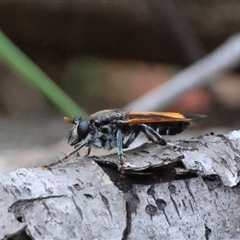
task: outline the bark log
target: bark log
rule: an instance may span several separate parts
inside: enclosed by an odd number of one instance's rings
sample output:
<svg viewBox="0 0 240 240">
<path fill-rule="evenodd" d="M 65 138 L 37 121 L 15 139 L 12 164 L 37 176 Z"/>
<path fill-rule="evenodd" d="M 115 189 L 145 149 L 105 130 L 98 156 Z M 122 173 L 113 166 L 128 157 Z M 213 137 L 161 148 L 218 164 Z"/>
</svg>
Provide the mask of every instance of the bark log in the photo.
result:
<svg viewBox="0 0 240 240">
<path fill-rule="evenodd" d="M 239 181 L 240 157 L 240 131 L 235 131 L 225 135 L 208 135 L 177 142 L 182 145 L 196 147 L 197 151 L 175 151 L 152 144 L 146 144 L 136 149 L 131 150 L 126 153 L 125 165 L 120 174 L 118 170 L 118 160 L 115 154 L 102 157 L 76 158 L 60 164 L 55 165 L 49 169 L 35 168 L 30 169 L 24 168 L 0 175 L 0 239 L 231 239 L 240 239 L 239 222 L 240 216 L 239 201 L 240 193 L 238 185 Z"/>
</svg>

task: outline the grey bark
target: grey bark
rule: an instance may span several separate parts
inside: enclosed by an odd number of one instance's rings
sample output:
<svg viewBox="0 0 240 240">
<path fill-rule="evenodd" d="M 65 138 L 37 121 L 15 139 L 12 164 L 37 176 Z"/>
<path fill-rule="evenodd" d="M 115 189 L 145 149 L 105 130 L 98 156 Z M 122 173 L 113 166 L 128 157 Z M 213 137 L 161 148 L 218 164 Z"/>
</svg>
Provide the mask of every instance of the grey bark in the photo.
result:
<svg viewBox="0 0 240 240">
<path fill-rule="evenodd" d="M 136 149 L 126 152 L 125 164 L 120 174 L 117 168 L 119 163 L 115 154 L 103 157 L 77 158 L 53 166 L 49 169 L 35 168 L 30 169 L 24 168 L 0 175 L 0 239 L 231 239 L 240 239 L 239 224 L 240 214 L 239 201 L 240 193 L 238 185 L 239 181 L 240 157 L 240 131 L 235 131 L 225 135 L 207 135 L 185 141 L 181 141 L 177 143 L 186 146 L 191 146 L 198 149 L 194 151 L 175 151 L 152 144 L 146 144 Z"/>
</svg>

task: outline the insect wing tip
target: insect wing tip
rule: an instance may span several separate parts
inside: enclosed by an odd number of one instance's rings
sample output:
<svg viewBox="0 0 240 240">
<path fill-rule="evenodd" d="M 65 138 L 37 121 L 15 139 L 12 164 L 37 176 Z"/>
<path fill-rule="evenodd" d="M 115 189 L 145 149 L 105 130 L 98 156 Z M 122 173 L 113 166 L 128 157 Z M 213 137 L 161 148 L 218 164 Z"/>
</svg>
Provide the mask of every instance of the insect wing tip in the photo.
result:
<svg viewBox="0 0 240 240">
<path fill-rule="evenodd" d="M 202 119 L 207 117 L 207 115 L 201 114 L 187 114 L 183 116 L 186 117 L 184 118 L 191 120 L 195 120 Z"/>
</svg>

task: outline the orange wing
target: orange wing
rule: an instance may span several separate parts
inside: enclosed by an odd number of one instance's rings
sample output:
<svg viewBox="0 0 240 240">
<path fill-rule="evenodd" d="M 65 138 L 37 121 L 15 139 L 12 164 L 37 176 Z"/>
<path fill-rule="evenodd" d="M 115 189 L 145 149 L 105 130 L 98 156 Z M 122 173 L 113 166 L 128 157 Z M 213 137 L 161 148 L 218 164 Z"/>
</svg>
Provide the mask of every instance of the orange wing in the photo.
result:
<svg viewBox="0 0 240 240">
<path fill-rule="evenodd" d="M 126 119 L 120 122 L 125 123 L 131 124 L 148 123 L 154 123 L 175 122 L 188 122 L 206 117 L 205 115 L 196 114 L 188 115 L 184 115 L 179 113 L 171 112 L 130 112 L 126 113 Z"/>
</svg>

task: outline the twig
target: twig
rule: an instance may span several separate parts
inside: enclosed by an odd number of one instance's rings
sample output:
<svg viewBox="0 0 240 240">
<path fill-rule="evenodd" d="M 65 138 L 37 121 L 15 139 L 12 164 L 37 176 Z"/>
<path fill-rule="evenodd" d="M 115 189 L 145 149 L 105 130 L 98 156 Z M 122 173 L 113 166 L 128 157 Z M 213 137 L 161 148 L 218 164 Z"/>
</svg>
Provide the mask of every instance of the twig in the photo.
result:
<svg viewBox="0 0 240 240">
<path fill-rule="evenodd" d="M 166 1 L 146 1 L 150 11 L 153 19 L 161 18 L 160 21 L 164 20 L 164 25 L 166 33 L 172 36 L 171 42 L 172 41 L 181 49 L 179 49 L 184 55 L 184 57 L 188 63 L 192 63 L 202 58 L 205 54 L 205 50 L 203 45 L 195 34 L 194 30 L 188 22 L 186 18 L 177 7 L 175 2 L 171 0 Z"/>
<path fill-rule="evenodd" d="M 126 106 L 126 109 L 146 111 L 147 110 L 155 110 L 162 109 L 166 108 L 170 106 L 185 92 L 191 89 L 198 87 L 203 86 L 210 83 L 216 79 L 216 75 L 227 70 L 232 69 L 238 65 L 240 61 L 240 33 L 230 38 L 226 43 L 219 47 L 212 53 L 207 56 L 180 73 L 165 84 L 160 86 L 159 87 L 143 96 Z"/>
</svg>

